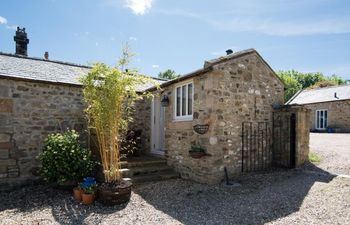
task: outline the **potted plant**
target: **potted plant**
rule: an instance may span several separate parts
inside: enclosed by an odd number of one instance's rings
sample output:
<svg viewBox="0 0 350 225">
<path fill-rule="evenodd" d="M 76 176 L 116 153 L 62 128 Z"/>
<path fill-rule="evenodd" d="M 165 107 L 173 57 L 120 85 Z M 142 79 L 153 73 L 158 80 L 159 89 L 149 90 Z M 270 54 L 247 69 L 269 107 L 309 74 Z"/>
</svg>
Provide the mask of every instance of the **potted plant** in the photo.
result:
<svg viewBox="0 0 350 225">
<path fill-rule="evenodd" d="M 81 197 L 83 204 L 84 204 L 88 205 L 93 203 L 95 199 L 96 186 L 97 186 L 95 178 L 91 177 L 86 177 L 83 182 L 79 185 L 82 191 Z"/>
<path fill-rule="evenodd" d="M 40 173 L 44 181 L 55 184 L 53 186 L 63 189 L 70 190 L 77 185 L 78 181 L 84 177 L 90 175 L 96 163 L 92 158 L 90 151 L 80 146 L 79 139 L 79 134 L 73 130 L 69 130 L 63 133 L 49 134 L 45 141 L 43 150 L 39 157 L 42 165 Z"/>
<path fill-rule="evenodd" d="M 97 145 L 102 167 L 104 177 L 104 181 L 97 189 L 98 200 L 107 205 L 114 205 L 124 203 L 130 200 L 132 182 L 122 180 L 120 158 L 121 160 L 121 144 L 127 132 L 129 123 L 133 121 L 132 115 L 134 102 L 150 96 L 150 93 L 138 93 L 136 87 L 150 82 L 154 83 L 150 78 L 140 75 L 135 71 L 127 70 L 124 68 L 127 64 L 131 55 L 127 47 L 123 49 L 123 55 L 119 62 L 119 67 L 113 68 L 101 63 L 94 65 L 88 74 L 81 79 L 83 86 L 83 90 L 84 98 L 87 104 L 86 112 L 89 119 L 89 127 L 93 133 L 97 135 Z"/>
<path fill-rule="evenodd" d="M 191 150 L 189 150 L 189 155 L 193 158 L 200 158 L 207 155 L 206 150 L 205 148 L 199 145 L 193 145 L 192 147 L 191 145 Z"/>
<path fill-rule="evenodd" d="M 74 199 L 76 199 L 78 201 L 82 201 L 82 195 L 83 191 L 80 186 L 80 183 L 77 187 L 73 188 L 73 193 Z"/>
</svg>

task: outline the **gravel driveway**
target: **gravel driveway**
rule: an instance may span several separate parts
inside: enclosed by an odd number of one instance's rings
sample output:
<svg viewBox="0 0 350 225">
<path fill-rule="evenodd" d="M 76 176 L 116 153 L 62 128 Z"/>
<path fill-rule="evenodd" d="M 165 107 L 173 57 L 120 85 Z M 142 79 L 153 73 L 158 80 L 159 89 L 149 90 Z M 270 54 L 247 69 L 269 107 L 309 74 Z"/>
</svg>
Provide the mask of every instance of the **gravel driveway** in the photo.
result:
<svg viewBox="0 0 350 225">
<path fill-rule="evenodd" d="M 339 134 L 317 133 L 310 133 L 310 151 L 317 153 L 321 158 L 321 162 L 317 164 L 318 167 L 329 172 L 340 174 L 345 174 L 350 175 L 350 134 Z"/>
<path fill-rule="evenodd" d="M 201 224 L 345 224 L 350 221 L 350 179 L 325 175 L 319 175 L 295 170 L 248 175 L 238 181 L 241 185 L 237 187 L 226 187 L 222 185 L 210 186 L 178 179 L 145 184 L 135 187 L 129 204 L 117 207 L 102 207 L 98 202 L 91 206 L 85 206 L 75 202 L 70 193 L 51 189 L 41 185 L 27 187 L 7 193 L 0 193 L 0 224 L 129 224 L 186 224 L 190 225 Z"/>
</svg>

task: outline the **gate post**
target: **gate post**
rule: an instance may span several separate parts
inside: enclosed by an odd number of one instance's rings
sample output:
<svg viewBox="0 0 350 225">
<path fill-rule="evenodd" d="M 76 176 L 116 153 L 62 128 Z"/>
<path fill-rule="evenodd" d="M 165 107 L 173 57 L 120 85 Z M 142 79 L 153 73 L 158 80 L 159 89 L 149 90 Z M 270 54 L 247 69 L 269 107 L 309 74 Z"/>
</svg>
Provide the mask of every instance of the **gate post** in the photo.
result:
<svg viewBox="0 0 350 225">
<path fill-rule="evenodd" d="M 302 106 L 296 105 L 288 105 L 274 111 L 273 120 L 273 161 L 274 165 L 286 167 L 291 168 L 301 165 L 308 161 L 309 147 L 309 130 L 310 110 L 309 110 Z"/>
</svg>

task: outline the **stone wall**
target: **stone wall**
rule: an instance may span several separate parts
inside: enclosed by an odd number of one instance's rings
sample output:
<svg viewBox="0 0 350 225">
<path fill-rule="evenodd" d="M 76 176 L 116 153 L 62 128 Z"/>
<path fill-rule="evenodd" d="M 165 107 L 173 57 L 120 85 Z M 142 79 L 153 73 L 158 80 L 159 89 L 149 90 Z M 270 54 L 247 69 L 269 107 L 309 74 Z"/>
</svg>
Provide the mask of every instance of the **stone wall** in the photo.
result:
<svg viewBox="0 0 350 225">
<path fill-rule="evenodd" d="M 141 153 L 149 153 L 150 149 L 151 127 L 151 100 L 146 98 L 145 99 L 139 100 L 135 103 L 134 109 L 133 122 L 129 124 L 129 129 L 132 130 L 141 130 L 141 144 L 142 148 L 138 149 Z"/>
<path fill-rule="evenodd" d="M 275 110 L 274 114 L 273 137 L 273 162 L 275 166 L 281 166 L 289 168 L 293 167 L 291 164 L 291 157 L 293 157 L 291 153 L 291 146 L 292 139 L 291 135 L 292 125 L 291 118 L 294 113 L 295 119 L 295 165 L 296 167 L 300 166 L 306 162 L 308 162 L 309 146 L 309 131 L 308 122 L 310 119 L 310 111 L 306 107 L 300 106 L 287 106 L 280 109 Z"/>
<path fill-rule="evenodd" d="M 212 71 L 193 78 L 194 90 L 193 120 L 184 122 L 174 121 L 173 109 L 174 97 L 174 85 L 167 87 L 163 93 L 170 97 L 170 106 L 166 108 L 166 147 L 168 159 L 168 163 L 176 169 L 185 178 L 189 178 L 204 183 L 217 183 L 224 178 L 224 166 L 228 169 L 230 178 L 241 173 L 241 160 L 242 156 L 241 141 L 242 123 L 251 121 L 254 122 L 268 122 L 272 125 L 273 105 L 283 105 L 283 85 L 279 79 L 275 77 L 272 70 L 263 62 L 259 56 L 254 53 L 214 65 Z M 192 145 L 200 145 L 205 147 L 209 155 L 199 159 L 191 158 L 188 153 Z M 198 134 L 193 131 L 193 126 L 199 124 L 209 124 L 209 131 L 202 135 Z"/>
<path fill-rule="evenodd" d="M 74 129 L 83 134 L 81 138 L 84 144 L 87 138 L 85 131 L 86 127 L 83 110 L 82 94 L 81 87 L 64 85 L 15 80 L 0 78 L 0 184 L 9 186 L 21 180 L 25 180 L 33 177 L 33 174 L 37 175 L 37 168 L 39 164 L 37 157 L 41 151 L 44 139 L 51 133 L 64 131 L 68 128 Z"/>
<path fill-rule="evenodd" d="M 338 132 L 350 132 L 350 100 L 341 100 L 343 101 L 338 101 L 328 102 L 309 104 L 305 105 L 305 107 L 311 110 L 310 117 L 310 130 L 315 131 L 316 129 L 315 122 L 316 110 L 319 110 L 324 109 L 328 110 L 328 126 L 332 128 L 336 128 L 335 131 Z"/>
</svg>

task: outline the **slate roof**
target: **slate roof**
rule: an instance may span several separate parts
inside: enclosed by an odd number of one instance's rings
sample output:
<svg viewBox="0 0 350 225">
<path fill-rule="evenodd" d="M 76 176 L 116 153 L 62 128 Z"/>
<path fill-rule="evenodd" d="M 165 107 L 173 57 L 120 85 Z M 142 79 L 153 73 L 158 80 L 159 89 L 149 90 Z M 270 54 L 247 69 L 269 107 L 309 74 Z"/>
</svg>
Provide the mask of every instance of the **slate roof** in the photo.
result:
<svg viewBox="0 0 350 225">
<path fill-rule="evenodd" d="M 337 101 L 350 99 L 350 84 L 346 84 L 348 85 L 342 85 L 333 87 L 329 87 L 313 89 L 307 89 L 300 91 L 293 96 L 286 104 L 287 105 L 297 104 L 302 105 L 307 104 L 324 102 Z"/>
<path fill-rule="evenodd" d="M 79 78 L 84 75 L 88 73 L 91 67 L 82 65 L 59 61 L 47 60 L 39 58 L 27 57 L 18 55 L 3 53 L 0 52 L 0 76 L 14 78 L 30 80 L 56 83 L 76 85 L 81 85 L 79 82 Z M 146 84 L 139 87 L 137 91 L 142 91 L 149 88 L 153 86 L 153 84 Z M 158 78 L 152 78 L 159 84 L 166 81 Z"/>
</svg>

